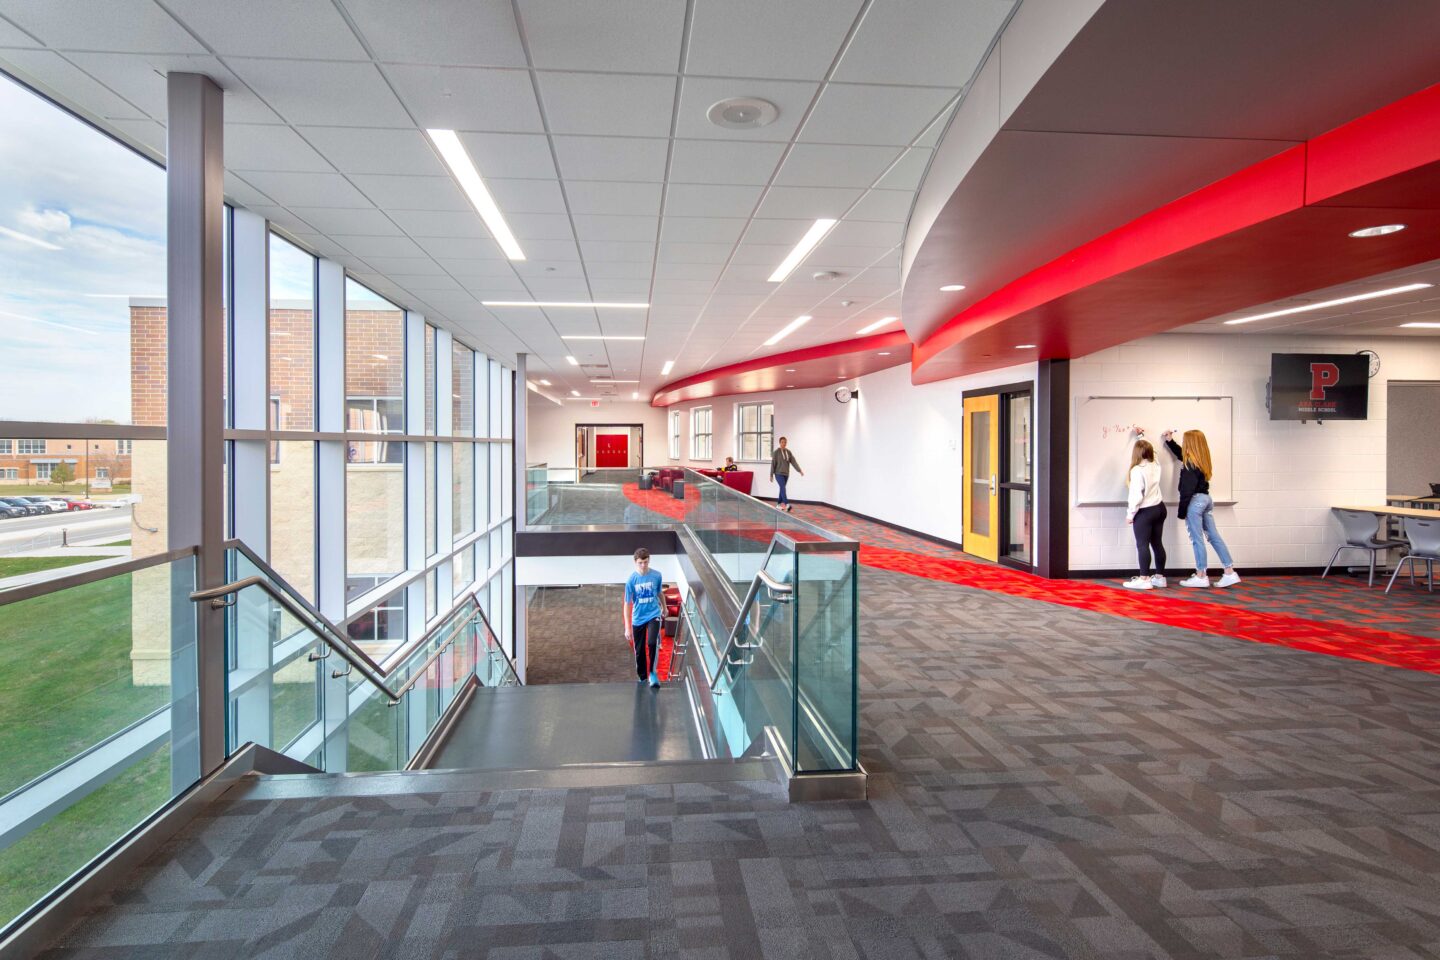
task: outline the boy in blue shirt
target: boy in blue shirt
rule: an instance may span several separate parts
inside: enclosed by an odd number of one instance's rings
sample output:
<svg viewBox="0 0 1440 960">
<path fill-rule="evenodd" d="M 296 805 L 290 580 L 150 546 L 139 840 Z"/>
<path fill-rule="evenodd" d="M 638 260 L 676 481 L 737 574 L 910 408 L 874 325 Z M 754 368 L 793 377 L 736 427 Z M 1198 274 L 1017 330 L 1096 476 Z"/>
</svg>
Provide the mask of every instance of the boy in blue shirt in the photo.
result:
<svg viewBox="0 0 1440 960">
<path fill-rule="evenodd" d="M 638 682 L 645 683 L 647 678 L 651 687 L 660 687 L 657 659 L 662 620 L 661 595 L 663 581 L 659 573 L 650 570 L 650 555 L 646 548 L 638 548 L 634 554 L 636 572 L 631 574 L 626 582 L 623 611 L 625 639 L 631 640 L 635 653 Z"/>
</svg>

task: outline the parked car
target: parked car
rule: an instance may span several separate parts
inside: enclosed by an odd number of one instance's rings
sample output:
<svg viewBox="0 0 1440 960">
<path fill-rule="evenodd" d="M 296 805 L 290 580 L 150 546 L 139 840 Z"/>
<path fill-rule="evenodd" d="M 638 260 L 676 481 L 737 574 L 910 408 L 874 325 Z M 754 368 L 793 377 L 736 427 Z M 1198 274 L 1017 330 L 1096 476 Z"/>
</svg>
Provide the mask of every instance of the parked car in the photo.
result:
<svg viewBox="0 0 1440 960">
<path fill-rule="evenodd" d="M 39 508 L 41 513 L 49 514 L 59 512 L 64 512 L 69 508 L 66 506 L 61 506 L 54 498 L 41 496 L 25 496 L 17 498 L 23 500 L 32 504 Z"/>
<path fill-rule="evenodd" d="M 18 507 L 13 506 L 0 499 L 0 519 L 5 519 L 26 516 L 25 511 Z"/>
<path fill-rule="evenodd" d="M 23 516 L 31 516 L 40 514 L 42 512 L 39 508 L 23 499 L 18 497 L 6 497 L 0 498 L 0 502 L 21 510 Z"/>
<path fill-rule="evenodd" d="M 96 505 L 92 502 L 71 497 L 59 497 L 58 499 L 66 504 L 66 509 L 70 512 L 93 509 Z"/>
</svg>

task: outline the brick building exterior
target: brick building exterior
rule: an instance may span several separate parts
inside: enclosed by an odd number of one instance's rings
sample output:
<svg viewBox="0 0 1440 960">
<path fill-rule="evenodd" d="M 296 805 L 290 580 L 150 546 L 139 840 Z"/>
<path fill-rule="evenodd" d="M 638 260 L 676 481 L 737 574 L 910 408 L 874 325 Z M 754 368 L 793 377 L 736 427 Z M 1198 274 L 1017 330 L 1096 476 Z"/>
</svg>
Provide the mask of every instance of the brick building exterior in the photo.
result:
<svg viewBox="0 0 1440 960">
<path fill-rule="evenodd" d="M 29 486 L 51 484 L 51 473 L 61 462 L 69 467 L 74 479 L 65 488 L 71 492 L 86 485 L 97 486 L 127 484 L 131 481 L 132 465 L 132 442 L 122 440 L 37 439 L 0 439 L 0 491 L 6 486 Z"/>
</svg>

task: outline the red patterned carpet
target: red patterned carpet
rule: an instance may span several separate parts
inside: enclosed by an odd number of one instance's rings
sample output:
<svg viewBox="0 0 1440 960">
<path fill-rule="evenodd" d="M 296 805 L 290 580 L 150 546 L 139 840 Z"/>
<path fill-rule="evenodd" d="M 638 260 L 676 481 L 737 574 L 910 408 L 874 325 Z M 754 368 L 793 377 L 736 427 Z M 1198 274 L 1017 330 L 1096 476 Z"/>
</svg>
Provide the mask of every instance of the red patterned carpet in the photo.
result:
<svg viewBox="0 0 1440 960">
<path fill-rule="evenodd" d="M 829 507 L 798 506 L 795 514 L 862 542 L 860 562 L 865 566 L 1141 621 L 1432 673 L 1440 673 L 1440 597 L 1402 581 L 1391 594 L 1341 575 L 1256 578 L 1226 590 L 1186 591 L 1179 588 L 1133 593 L 1119 589 L 1112 582 L 1089 580 L 1048 580 L 968 557 L 959 551 L 853 517 Z"/>
</svg>

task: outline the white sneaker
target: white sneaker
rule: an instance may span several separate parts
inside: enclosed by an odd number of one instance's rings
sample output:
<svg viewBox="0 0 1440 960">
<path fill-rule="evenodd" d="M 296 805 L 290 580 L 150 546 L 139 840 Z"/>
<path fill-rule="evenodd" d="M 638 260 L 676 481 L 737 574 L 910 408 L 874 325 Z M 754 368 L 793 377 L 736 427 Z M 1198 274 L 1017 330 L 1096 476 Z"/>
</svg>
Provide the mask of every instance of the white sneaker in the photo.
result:
<svg viewBox="0 0 1440 960">
<path fill-rule="evenodd" d="M 1154 588 L 1150 578 L 1139 576 L 1130 578 L 1121 585 L 1126 589 L 1139 590 L 1150 590 Z"/>
<path fill-rule="evenodd" d="M 1208 588 L 1212 585 L 1207 577 L 1192 574 L 1191 576 L 1179 582 L 1179 586 L 1183 587 Z"/>
<path fill-rule="evenodd" d="M 1240 583 L 1241 579 L 1238 575 L 1232 571 L 1224 574 L 1215 584 L 1216 587 L 1228 587 Z"/>
<path fill-rule="evenodd" d="M 1167 579 L 1162 575 L 1157 574 L 1150 577 L 1150 582 L 1153 588 L 1165 588 L 1169 585 Z"/>
</svg>

